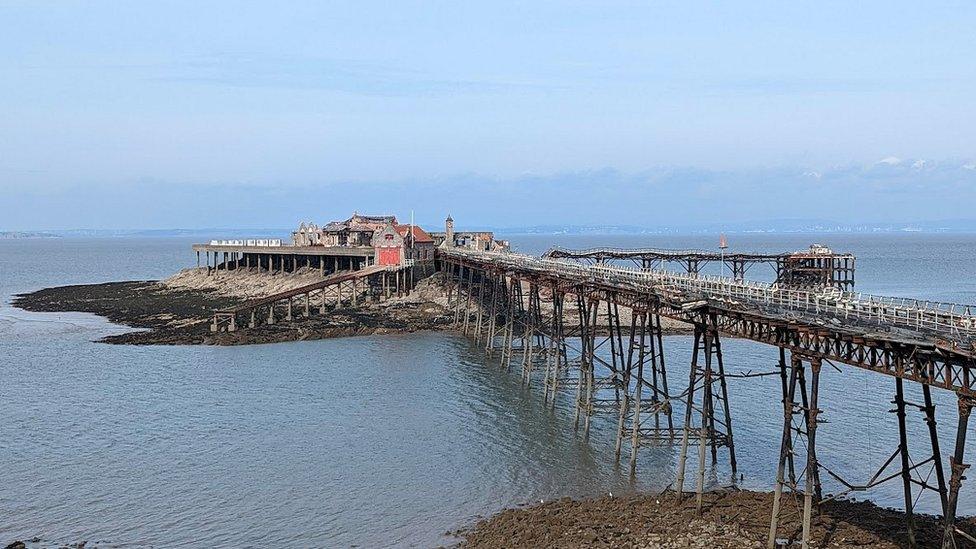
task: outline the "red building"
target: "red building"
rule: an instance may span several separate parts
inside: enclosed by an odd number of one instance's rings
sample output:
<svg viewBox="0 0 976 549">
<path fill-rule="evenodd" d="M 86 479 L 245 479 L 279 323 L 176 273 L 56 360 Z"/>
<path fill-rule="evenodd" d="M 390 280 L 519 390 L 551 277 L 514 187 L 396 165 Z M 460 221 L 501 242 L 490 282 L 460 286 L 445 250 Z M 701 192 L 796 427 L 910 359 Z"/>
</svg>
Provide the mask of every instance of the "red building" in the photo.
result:
<svg viewBox="0 0 976 549">
<path fill-rule="evenodd" d="M 373 234 L 372 241 L 375 251 L 376 264 L 381 265 L 399 265 L 403 263 L 404 258 L 404 238 L 400 233 L 395 225 L 391 222 L 386 224 L 382 229 L 379 229 Z"/>
<path fill-rule="evenodd" d="M 419 226 L 415 225 L 399 225 L 395 228 L 403 239 L 404 258 L 408 260 L 421 261 L 428 261 L 433 259 L 434 255 L 435 242 L 433 237 Z"/>
</svg>

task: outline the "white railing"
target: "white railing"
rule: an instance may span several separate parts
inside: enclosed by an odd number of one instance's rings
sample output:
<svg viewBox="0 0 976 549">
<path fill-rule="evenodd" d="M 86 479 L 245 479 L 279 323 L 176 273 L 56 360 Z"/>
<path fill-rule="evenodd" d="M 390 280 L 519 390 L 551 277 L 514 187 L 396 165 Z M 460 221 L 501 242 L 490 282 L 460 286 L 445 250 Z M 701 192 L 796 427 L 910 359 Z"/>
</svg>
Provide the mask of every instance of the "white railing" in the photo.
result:
<svg viewBox="0 0 976 549">
<path fill-rule="evenodd" d="M 628 248 L 598 247 L 582 249 L 570 249 L 558 246 L 554 246 L 547 251 L 544 256 L 549 255 L 554 252 L 559 252 L 576 256 L 580 256 L 602 254 L 618 254 L 633 255 L 648 254 L 674 256 L 678 255 L 682 256 L 693 255 L 715 256 L 720 255 L 716 252 L 697 249 L 667 249 L 645 248 Z"/>
<path fill-rule="evenodd" d="M 556 252 L 576 257 L 599 255 L 629 255 L 633 256 L 646 255 L 654 255 L 663 257 L 686 256 L 697 256 L 701 258 L 719 258 L 723 255 L 719 252 L 697 249 L 669 249 L 647 248 L 630 248 L 598 247 L 582 249 L 571 249 L 553 245 L 542 257 L 548 257 Z M 763 260 L 791 256 L 792 252 L 768 253 L 750 253 L 728 252 L 725 256 L 742 256 L 751 257 Z M 823 255 L 826 257 L 853 258 L 852 254 L 837 254 L 831 253 Z M 806 253 L 804 250 L 792 253 Z"/>
<path fill-rule="evenodd" d="M 486 252 L 445 248 L 440 253 L 491 262 L 498 265 L 547 274 L 556 274 L 576 280 L 693 299 L 703 299 L 724 304 L 731 309 L 775 309 L 781 312 L 792 312 L 823 319 L 829 318 L 885 327 L 898 327 L 912 332 L 931 334 L 956 342 L 967 341 L 968 348 L 976 338 L 976 306 L 873 295 L 827 288 L 813 290 L 795 289 L 758 281 L 740 281 L 726 277 L 684 274 L 667 271 L 600 265 L 584 265 L 567 261 L 542 258 L 507 252 Z"/>
<path fill-rule="evenodd" d="M 263 247 L 279 247 L 283 245 L 281 239 L 247 239 L 245 240 L 210 240 L 209 245 L 214 246 Z"/>
</svg>

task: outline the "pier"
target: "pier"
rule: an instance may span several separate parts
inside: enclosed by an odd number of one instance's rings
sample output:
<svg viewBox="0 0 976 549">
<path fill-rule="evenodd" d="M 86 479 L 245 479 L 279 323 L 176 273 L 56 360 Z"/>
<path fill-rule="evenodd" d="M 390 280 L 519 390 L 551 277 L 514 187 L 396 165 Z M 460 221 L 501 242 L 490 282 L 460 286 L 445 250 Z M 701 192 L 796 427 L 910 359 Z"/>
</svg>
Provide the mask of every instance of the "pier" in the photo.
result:
<svg viewBox="0 0 976 549">
<path fill-rule="evenodd" d="M 853 256 L 818 254 L 824 261 L 814 267 L 831 273 L 829 277 L 785 276 L 778 270 L 775 283 L 745 281 L 742 267 L 730 277 L 704 276 L 694 267 L 704 261 L 726 261 L 720 254 L 604 249 L 585 251 L 550 250 L 546 257 L 442 247 L 436 254 L 449 287 L 455 327 L 508 368 L 520 367 L 525 383 L 542 382 L 546 403 L 553 403 L 561 392 L 573 398 L 576 429 L 588 438 L 592 416 L 605 413 L 616 420 L 616 459 L 628 453 L 632 472 L 636 467 L 639 446 L 653 442 L 674 444 L 680 449 L 674 487 L 678 498 L 694 497 L 700 510 L 705 484 L 706 460 L 728 459 L 734 480 L 737 467 L 728 378 L 767 375 L 779 377 L 781 390 L 768 395 L 770 406 L 782 406 L 781 437 L 768 547 L 773 549 L 781 538 L 794 539 L 778 527 L 785 513 L 796 513 L 804 527 L 797 537 L 804 548 L 809 544 L 811 518 L 820 503 L 893 481 L 903 484 L 908 546 L 916 547 L 913 507 L 920 490 L 937 492 L 944 524 L 943 548 L 957 548 L 976 540 L 955 526 L 958 495 L 968 467 L 965 444 L 969 418 L 976 399 L 976 317 L 971 306 L 860 294 L 844 289 L 853 286 Z M 842 364 L 878 373 L 877 384 L 890 383 L 900 434 L 888 459 L 865 481 L 852 480 L 817 458 L 816 436 L 826 414 L 818 401 L 821 369 Z M 721 340 L 731 336 L 777 347 L 780 359 L 768 373 L 733 374 L 726 371 Z M 661 317 L 687 322 L 694 328 L 694 348 L 686 364 L 665 364 Z M 948 446 L 938 438 L 932 388 L 954 392 L 959 406 L 955 437 Z M 927 452 L 910 456 L 906 415 L 920 413 L 926 424 Z M 785 265 L 787 255 L 739 255 L 728 261 Z M 914 404 L 904 398 L 904 383 L 920 384 L 924 402 Z M 823 495 L 821 480 L 826 475 L 845 488 L 830 496 Z M 686 262 L 685 273 L 650 268 L 662 261 Z M 634 268 L 611 264 L 610 260 L 636 261 Z M 631 310 L 630 323 L 622 323 L 620 309 Z M 942 447 L 951 447 L 947 468 L 943 462 Z M 697 446 L 697 464 L 689 457 Z M 675 370 L 687 381 L 674 381 Z"/>
<path fill-rule="evenodd" d="M 615 426 L 615 460 L 627 460 L 634 475 L 641 446 L 666 443 L 679 449 L 673 488 L 678 498 L 693 498 L 700 511 L 705 490 L 706 463 L 727 460 L 734 486 L 738 471 L 729 379 L 777 376 L 780 389 L 767 395 L 771 406 L 782 406 L 778 462 L 768 547 L 774 548 L 780 539 L 796 539 L 806 548 L 810 541 L 811 518 L 820 504 L 890 482 L 902 483 L 909 546 L 915 547 L 914 505 L 923 490 L 937 494 L 943 519 L 945 549 L 976 540 L 955 526 L 958 495 L 967 470 L 965 437 L 976 400 L 976 323 L 973 306 L 855 293 L 855 257 L 820 245 L 785 253 L 732 253 L 691 250 L 596 248 L 581 250 L 552 248 L 540 258 L 511 252 L 488 232 L 471 239 L 455 231 L 449 216 L 443 235 L 396 223 L 393 217 L 355 215 L 348 220 L 324 226 L 302 223 L 289 246 L 276 241 L 217 241 L 193 246 L 212 276 L 232 276 L 239 268 L 281 275 L 318 269 L 322 280 L 215 312 L 210 330 L 217 332 L 288 321 L 409 292 L 417 279 L 437 269 L 445 285 L 455 327 L 508 369 L 519 367 L 524 384 L 542 383 L 545 403 L 552 407 L 561 394 L 572 398 L 575 429 L 588 440 L 594 416 L 606 416 Z M 890 383 L 899 434 L 888 457 L 868 480 L 851 479 L 817 457 L 817 430 L 831 411 L 823 409 L 819 399 L 821 370 L 843 364 L 877 373 L 877 383 Z M 765 372 L 728 372 L 721 342 L 730 336 L 778 348 L 778 361 Z M 954 392 L 959 407 L 955 439 L 949 444 L 939 439 L 932 388 Z M 688 362 L 666 361 L 663 318 L 690 325 L 694 343 Z M 911 456 L 906 417 L 918 413 L 927 426 L 925 453 Z M 788 512 L 800 519 L 802 533 L 782 532 L 779 525 Z M 922 403 L 905 399 L 905 382 L 921 385 Z M 753 267 L 766 268 L 769 283 L 745 279 Z M 821 480 L 824 476 L 841 485 L 839 493 L 824 495 Z M 951 448 L 948 464 L 943 461 L 942 448 Z M 704 274 L 709 265 L 724 276 Z"/>
<path fill-rule="evenodd" d="M 601 247 L 582 250 L 571 250 L 558 247 L 552 248 L 544 254 L 544 258 L 576 260 L 588 264 L 606 264 L 616 262 L 630 263 L 643 269 L 659 269 L 676 263 L 688 274 L 697 275 L 707 264 L 720 264 L 723 273 L 727 269 L 734 280 L 744 280 L 747 272 L 752 266 L 763 265 L 772 268 L 775 282 L 795 286 L 831 286 L 850 291 L 854 285 L 855 257 L 851 254 L 834 252 L 822 245 L 813 245 L 807 250 L 784 253 L 746 253 L 738 252 L 728 253 L 700 250 L 678 250 L 647 248 L 631 249 Z"/>
<path fill-rule="evenodd" d="M 375 249 L 371 246 L 313 246 L 275 245 L 247 245 L 244 240 L 239 243 L 224 243 L 194 244 L 191 249 L 197 254 L 197 267 L 206 266 L 209 272 L 216 274 L 229 271 L 254 268 L 271 273 L 294 272 L 301 268 L 316 269 L 323 275 L 350 269 L 355 270 L 375 264 Z"/>
<path fill-rule="evenodd" d="M 317 310 L 318 314 L 325 315 L 328 309 L 341 307 L 345 305 L 356 306 L 363 302 L 385 299 L 406 294 L 412 287 L 416 278 L 413 272 L 414 266 L 383 266 L 373 265 L 359 270 L 335 272 L 324 280 L 250 301 L 236 307 L 215 311 L 211 325 L 211 332 L 227 331 L 232 332 L 237 331 L 242 319 L 247 319 L 246 326 L 253 329 L 260 324 L 272 325 L 280 320 L 291 321 L 301 316 L 308 318 Z M 294 312 L 296 297 L 298 301 L 299 313 Z"/>
</svg>

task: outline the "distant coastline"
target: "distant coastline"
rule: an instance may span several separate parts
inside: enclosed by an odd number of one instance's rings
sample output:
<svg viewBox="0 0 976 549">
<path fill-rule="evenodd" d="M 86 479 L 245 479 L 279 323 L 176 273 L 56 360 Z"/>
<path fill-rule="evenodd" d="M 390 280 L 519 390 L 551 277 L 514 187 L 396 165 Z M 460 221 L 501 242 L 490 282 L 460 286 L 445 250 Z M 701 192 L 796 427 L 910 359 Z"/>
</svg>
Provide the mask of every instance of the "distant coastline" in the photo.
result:
<svg viewBox="0 0 976 549">
<path fill-rule="evenodd" d="M 0 240 L 19 239 L 53 238 L 61 238 L 61 236 L 57 234 L 49 232 L 18 231 L 17 231 L 0 231 Z"/>
<path fill-rule="evenodd" d="M 703 225 L 645 227 L 630 225 L 540 225 L 515 227 L 473 225 L 469 230 L 490 231 L 502 235 L 532 235 L 547 236 L 570 235 L 663 235 L 764 234 L 774 235 L 797 234 L 976 234 L 976 220 L 954 220 L 911 223 L 873 224 L 846 224 L 820 220 L 797 220 L 791 221 L 713 224 Z M 91 229 L 0 231 L 0 239 L 49 238 L 169 238 L 188 237 L 211 238 L 286 238 L 292 231 L 287 228 L 272 228 L 240 229 L 215 227 L 198 229 Z"/>
</svg>

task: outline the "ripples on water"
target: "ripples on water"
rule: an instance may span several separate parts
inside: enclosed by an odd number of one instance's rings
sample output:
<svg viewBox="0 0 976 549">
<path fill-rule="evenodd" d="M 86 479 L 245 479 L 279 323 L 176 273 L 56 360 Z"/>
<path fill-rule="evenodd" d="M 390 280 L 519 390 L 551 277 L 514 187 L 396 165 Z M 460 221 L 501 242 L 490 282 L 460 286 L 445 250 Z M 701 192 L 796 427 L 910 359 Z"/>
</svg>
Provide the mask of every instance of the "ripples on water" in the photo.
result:
<svg viewBox="0 0 976 549">
<path fill-rule="evenodd" d="M 415 334 L 227 348 L 109 346 L 89 341 L 120 329 L 84 314 L 31 314 L 5 307 L 0 308 L 0 471 L 0 542 L 39 536 L 54 543 L 98 539 L 125 546 L 226 546 L 282 544 L 288 546 L 428 546 L 449 541 L 442 534 L 509 505 L 563 496 L 659 489 L 672 483 L 676 452 L 668 446 L 642 448 L 637 484 L 613 461 L 613 419 L 597 418 L 589 443 L 574 435 L 570 395 L 564 394 L 554 412 L 543 404 L 540 386 L 522 387 L 519 371 L 505 372 L 464 339 L 448 334 Z M 0 296 L 56 284 L 160 277 L 191 261 L 186 240 L 31 241 L 64 261 L 52 264 L 34 260 L 32 247 L 22 242 L 0 242 Z M 825 367 L 822 382 L 826 424 L 817 434 L 821 459 L 831 467 L 865 480 L 895 447 L 897 430 L 889 401 L 892 381 L 844 366 L 842 374 Z M 976 271 L 976 250 L 970 240 L 943 237 L 919 241 L 888 239 L 843 242 L 859 255 L 859 287 L 870 290 L 972 302 L 972 280 L 956 282 L 957 273 Z M 777 378 L 730 381 L 734 426 L 744 487 L 766 489 L 774 478 L 781 417 Z M 735 370 L 767 370 L 776 360 L 774 349 L 742 341 L 725 341 L 727 366 Z M 691 338 L 670 336 L 666 342 L 672 388 L 685 383 Z M 956 411 L 951 396 L 935 390 L 947 448 Z M 870 493 L 881 504 L 899 505 L 900 487 L 894 484 Z M 913 451 L 924 451 L 924 424 L 912 414 Z M 756 240 L 750 248 L 790 249 L 804 243 Z M 555 239 L 534 237 L 515 241 L 535 253 Z M 976 513 L 973 481 L 964 488 L 962 511 Z M 711 481 L 729 481 L 721 461 Z M 623 238 L 616 245 L 666 245 Z M 916 261 L 887 259 L 900 249 Z M 708 245 L 691 238 L 671 246 Z M 914 283 L 900 271 L 891 267 L 916 273 Z M 591 245 L 584 237 L 565 245 Z M 115 262 L 121 248 L 130 261 Z M 910 386 L 909 399 L 921 400 Z"/>
</svg>

